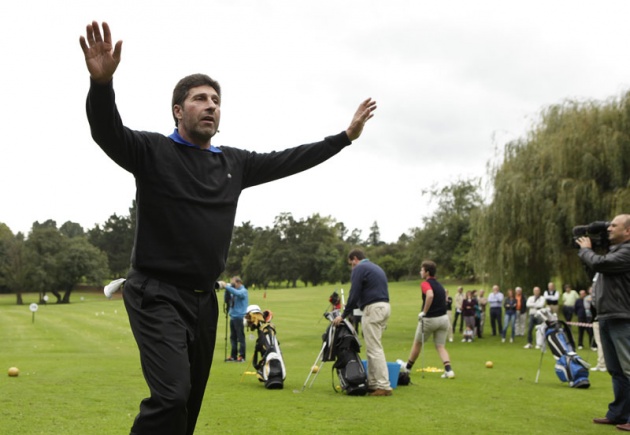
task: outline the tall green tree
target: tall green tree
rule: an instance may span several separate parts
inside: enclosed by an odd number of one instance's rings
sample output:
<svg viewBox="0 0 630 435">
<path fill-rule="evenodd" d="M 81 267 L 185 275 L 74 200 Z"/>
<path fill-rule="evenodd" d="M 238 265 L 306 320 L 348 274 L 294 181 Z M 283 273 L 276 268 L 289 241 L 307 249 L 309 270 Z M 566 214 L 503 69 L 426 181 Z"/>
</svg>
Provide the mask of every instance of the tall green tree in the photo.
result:
<svg viewBox="0 0 630 435">
<path fill-rule="evenodd" d="M 244 223 L 240 226 L 235 226 L 234 228 L 227 261 L 225 271 L 228 277 L 243 274 L 243 264 L 244 260 L 251 251 L 258 231 L 262 230 L 259 228 L 255 228 L 249 221 Z"/>
<path fill-rule="evenodd" d="M 49 291 L 56 297 L 58 304 L 62 297 L 58 290 L 56 281 L 58 256 L 62 249 L 64 237 L 57 228 L 55 221 L 49 220 L 41 224 L 35 221 L 24 245 L 24 260 L 28 265 L 28 273 L 26 277 L 28 290 L 37 291 L 40 295 L 40 303 L 46 303 L 47 299 L 46 295 Z"/>
<path fill-rule="evenodd" d="M 437 207 L 432 215 L 423 219 L 423 227 L 412 229 L 412 240 L 409 244 L 409 253 L 407 258 L 410 275 L 416 274 L 423 259 L 431 259 L 437 263 L 442 276 L 449 275 L 459 279 L 468 279 L 473 277 L 474 273 L 473 264 L 470 256 L 471 242 L 471 216 L 483 204 L 480 189 L 480 180 L 476 178 L 457 181 L 441 188 L 435 187 L 422 193 L 430 195 L 431 201 L 437 201 Z"/>
<path fill-rule="evenodd" d="M 98 224 L 88 232 L 88 240 L 95 246 L 106 253 L 110 270 L 113 277 L 119 277 L 126 276 L 130 266 L 130 260 L 133 247 L 135 228 L 135 214 L 132 207 L 130 216 L 119 216 L 116 214 L 111 215 L 102 227 Z"/>
<path fill-rule="evenodd" d="M 586 287 L 589 283 L 572 243 L 571 227 L 597 220 L 607 220 L 619 213 L 627 213 L 630 202 L 629 176 L 630 172 L 630 93 L 602 102 L 582 102 L 568 101 L 545 109 L 541 114 L 540 120 L 524 138 L 508 143 L 505 147 L 503 160 L 491 168 L 493 199 L 475 218 L 473 244 L 476 271 L 503 285 L 529 287 L 543 285 L 552 277 L 559 277 L 565 283 Z"/>
<path fill-rule="evenodd" d="M 64 294 L 61 303 L 69 303 L 71 294 L 76 284 L 83 282 L 91 284 L 100 284 L 107 276 L 109 272 L 106 254 L 90 244 L 85 237 L 64 238 L 63 246 L 57 257 L 56 284 L 58 288 L 64 290 Z"/>
</svg>

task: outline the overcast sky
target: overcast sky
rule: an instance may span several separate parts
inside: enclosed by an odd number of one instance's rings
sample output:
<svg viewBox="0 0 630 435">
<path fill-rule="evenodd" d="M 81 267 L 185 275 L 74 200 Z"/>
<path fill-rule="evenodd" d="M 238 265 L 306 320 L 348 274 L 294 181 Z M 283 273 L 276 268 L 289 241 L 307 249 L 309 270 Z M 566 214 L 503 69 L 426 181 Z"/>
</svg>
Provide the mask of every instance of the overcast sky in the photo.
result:
<svg viewBox="0 0 630 435">
<path fill-rule="evenodd" d="M 170 134 L 174 126 L 170 106 L 172 88 L 181 77 L 202 71 L 221 82 L 223 98 L 220 133 L 213 138 L 213 145 L 229 145 L 257 151 L 271 151 L 318 140 L 346 129 L 360 101 L 372 96 L 379 106 L 360 139 L 320 167 L 292 177 L 243 191 L 235 224 L 248 221 L 257 226 L 272 226 L 276 215 L 290 211 L 297 220 L 318 212 L 361 230 L 365 239 L 373 222 L 378 221 L 383 241 L 392 242 L 413 227 L 419 226 L 434 206 L 421 191 L 471 177 L 485 177 L 487 163 L 496 161 L 505 142 L 525 136 L 544 108 L 568 100 L 607 100 L 630 89 L 630 1 L 472 1 L 266 0 L 196 1 L 116 0 L 108 2 L 27 0 L 0 4 L 0 38 L 3 50 L 0 87 L 4 136 L 0 148 L 0 219 L 14 232 L 28 233 L 34 221 L 78 222 L 86 229 L 105 222 L 112 214 L 126 215 L 136 192 L 133 177 L 110 160 L 91 139 L 84 109 L 89 80 L 78 40 L 91 20 L 109 22 L 114 40 L 123 39 L 122 60 L 113 82 L 123 122 L 130 128 Z"/>
</svg>

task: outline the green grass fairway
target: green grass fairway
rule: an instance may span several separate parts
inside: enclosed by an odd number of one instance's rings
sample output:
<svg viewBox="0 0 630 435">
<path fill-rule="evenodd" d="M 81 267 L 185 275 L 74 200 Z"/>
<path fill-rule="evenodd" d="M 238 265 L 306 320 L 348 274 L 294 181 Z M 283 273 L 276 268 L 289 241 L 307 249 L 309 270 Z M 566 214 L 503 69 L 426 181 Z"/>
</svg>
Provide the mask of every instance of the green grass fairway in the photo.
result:
<svg viewBox="0 0 630 435">
<path fill-rule="evenodd" d="M 250 303 L 272 310 L 288 373 L 283 390 L 266 390 L 253 375 L 244 372 L 253 370 L 248 363 L 224 363 L 226 318 L 221 313 L 214 363 L 196 434 L 345 434 L 395 434 L 418 433 L 460 434 L 608 434 L 617 432 L 614 427 L 593 425 L 590 418 L 604 416 L 612 396 L 610 376 L 606 373 L 591 373 L 591 388 L 586 390 L 572 389 L 558 380 L 553 370 L 554 361 L 550 353 L 545 354 L 539 384 L 534 382 L 541 355 L 540 351 L 523 349 L 524 337 L 517 337 L 514 344 L 502 344 L 499 337 L 491 337 L 489 323 L 485 328 L 485 338 L 471 343 L 461 343 L 458 333 L 454 343 L 447 343 L 456 376 L 454 380 L 440 379 L 440 373 L 426 373 L 424 379 L 414 366 L 411 386 L 398 386 L 392 397 L 350 397 L 333 392 L 330 362 L 326 363 L 311 388 L 299 393 L 320 349 L 327 322 L 322 316 L 331 292 L 341 286 L 317 287 L 266 291 L 250 291 Z M 136 349 L 120 294 L 107 301 L 100 293 L 73 293 L 71 304 L 40 306 L 33 320 L 28 304 L 36 300 L 36 294 L 25 294 L 25 305 L 16 307 L 14 294 L 0 296 L 0 378 L 0 434 L 85 435 L 128 434 L 140 401 L 147 393 Z M 407 358 L 416 326 L 420 302 L 419 285 L 417 281 L 390 284 L 392 315 L 383 342 L 388 361 Z M 424 367 L 442 367 L 433 346 L 429 345 L 424 357 Z M 596 353 L 585 349 L 579 353 L 589 362 L 595 362 Z M 20 377 L 9 377 L 6 372 L 11 365 L 20 368 Z M 248 332 L 248 359 L 253 349 L 253 333 Z M 487 360 L 494 361 L 494 369 L 484 367 Z"/>
</svg>

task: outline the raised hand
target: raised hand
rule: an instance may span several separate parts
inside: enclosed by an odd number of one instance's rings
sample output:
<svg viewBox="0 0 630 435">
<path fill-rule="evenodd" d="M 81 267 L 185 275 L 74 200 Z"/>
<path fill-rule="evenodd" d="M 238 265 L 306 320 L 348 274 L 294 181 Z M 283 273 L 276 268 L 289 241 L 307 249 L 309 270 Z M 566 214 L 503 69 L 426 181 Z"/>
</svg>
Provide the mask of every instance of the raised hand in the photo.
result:
<svg viewBox="0 0 630 435">
<path fill-rule="evenodd" d="M 80 44 L 84 54 L 87 68 L 92 79 L 99 83 L 107 83 L 111 81 L 121 59 L 122 41 L 120 40 L 112 47 L 111 33 L 107 22 L 102 22 L 103 36 L 101 33 L 98 22 L 94 21 L 86 27 L 86 37 L 80 36 Z"/>
<path fill-rule="evenodd" d="M 373 117 L 373 111 L 377 109 L 376 102 L 377 101 L 373 101 L 370 97 L 361 103 L 355 113 L 350 125 L 346 131 L 348 138 L 352 141 L 356 140 L 361 134 L 366 121 Z"/>
</svg>

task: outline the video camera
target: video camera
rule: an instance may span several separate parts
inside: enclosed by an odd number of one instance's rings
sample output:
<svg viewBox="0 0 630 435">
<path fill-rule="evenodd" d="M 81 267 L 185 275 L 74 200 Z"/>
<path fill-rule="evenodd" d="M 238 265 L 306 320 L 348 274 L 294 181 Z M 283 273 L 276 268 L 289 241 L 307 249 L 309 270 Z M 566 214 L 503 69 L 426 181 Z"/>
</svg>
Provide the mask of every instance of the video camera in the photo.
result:
<svg viewBox="0 0 630 435">
<path fill-rule="evenodd" d="M 581 237 L 589 237 L 594 248 L 598 247 L 607 248 L 609 247 L 608 228 L 611 222 L 603 221 L 596 221 L 586 225 L 575 226 L 572 231 L 575 247 L 579 247 L 575 241 Z"/>
</svg>

